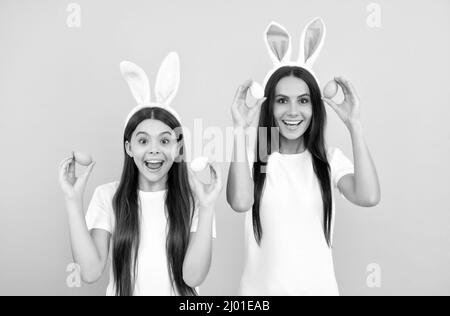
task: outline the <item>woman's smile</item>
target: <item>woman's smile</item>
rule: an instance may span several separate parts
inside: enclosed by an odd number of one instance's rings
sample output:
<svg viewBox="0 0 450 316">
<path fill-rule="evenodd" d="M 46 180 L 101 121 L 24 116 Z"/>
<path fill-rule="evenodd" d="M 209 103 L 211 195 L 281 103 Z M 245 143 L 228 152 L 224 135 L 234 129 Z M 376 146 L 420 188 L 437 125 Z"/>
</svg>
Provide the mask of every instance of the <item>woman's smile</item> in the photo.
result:
<svg viewBox="0 0 450 316">
<path fill-rule="evenodd" d="M 303 122 L 303 120 L 282 120 L 283 124 L 285 125 L 288 130 L 292 130 L 293 131 L 297 130 Z"/>
</svg>

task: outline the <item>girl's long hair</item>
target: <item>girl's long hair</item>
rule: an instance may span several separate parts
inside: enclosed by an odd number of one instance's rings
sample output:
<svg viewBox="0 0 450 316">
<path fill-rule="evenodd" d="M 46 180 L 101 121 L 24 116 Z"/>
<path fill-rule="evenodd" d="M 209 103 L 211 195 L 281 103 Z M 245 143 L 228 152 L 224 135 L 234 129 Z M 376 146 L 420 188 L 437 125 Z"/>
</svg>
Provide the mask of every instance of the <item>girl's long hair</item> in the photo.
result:
<svg viewBox="0 0 450 316">
<path fill-rule="evenodd" d="M 180 161 L 174 162 L 168 174 L 166 204 L 168 223 L 166 249 L 170 278 L 174 287 L 179 295 L 186 296 L 197 296 L 196 290 L 184 283 L 182 269 L 189 242 L 190 230 L 195 203 L 193 193 L 189 184 L 187 167 L 184 158 L 184 141 L 181 125 L 173 115 L 161 108 L 144 108 L 132 116 L 125 129 L 123 143 L 131 141 L 132 134 L 140 123 L 147 119 L 154 119 L 163 122 L 176 132 L 178 142 L 181 142 Z M 138 182 L 139 172 L 132 157 L 128 156 L 125 150 L 124 155 L 124 164 L 120 183 L 113 199 L 113 205 L 116 222 L 113 236 L 112 263 L 117 296 L 133 296 L 137 268 L 140 239 L 140 220 L 141 214 L 138 190 Z"/>
<path fill-rule="evenodd" d="M 331 184 L 330 177 L 330 166 L 327 158 L 324 140 L 324 136 L 326 121 L 326 112 L 324 104 L 321 98 L 321 94 L 320 89 L 313 75 L 306 70 L 299 67 L 286 66 L 277 70 L 270 78 L 265 89 L 265 96 L 267 99 L 262 106 L 259 124 L 259 128 L 265 130 L 267 136 L 262 137 L 259 132 L 257 138 L 256 159 L 253 170 L 254 192 L 254 202 L 252 214 L 253 220 L 253 228 L 256 241 L 260 246 L 263 235 L 263 229 L 261 224 L 260 207 L 266 179 L 266 174 L 264 170 L 266 168 L 269 156 L 272 154 L 272 137 L 271 133 L 278 127 L 274 117 L 274 107 L 276 88 L 279 81 L 283 78 L 293 76 L 303 80 L 309 87 L 311 99 L 313 107 L 311 124 L 303 136 L 306 148 L 312 155 L 314 171 L 318 179 L 320 184 L 323 203 L 324 225 L 323 229 L 328 246 L 331 247 L 332 200 Z"/>
</svg>

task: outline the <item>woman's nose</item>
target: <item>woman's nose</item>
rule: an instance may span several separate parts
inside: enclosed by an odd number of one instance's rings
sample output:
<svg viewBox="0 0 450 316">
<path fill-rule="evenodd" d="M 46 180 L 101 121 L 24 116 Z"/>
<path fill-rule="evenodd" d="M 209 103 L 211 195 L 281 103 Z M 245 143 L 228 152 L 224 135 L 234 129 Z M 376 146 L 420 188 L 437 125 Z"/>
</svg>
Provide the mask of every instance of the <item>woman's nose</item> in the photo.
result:
<svg viewBox="0 0 450 316">
<path fill-rule="evenodd" d="M 289 115 L 296 116 L 300 113 L 299 108 L 296 102 L 291 102 L 290 104 L 289 111 Z"/>
</svg>

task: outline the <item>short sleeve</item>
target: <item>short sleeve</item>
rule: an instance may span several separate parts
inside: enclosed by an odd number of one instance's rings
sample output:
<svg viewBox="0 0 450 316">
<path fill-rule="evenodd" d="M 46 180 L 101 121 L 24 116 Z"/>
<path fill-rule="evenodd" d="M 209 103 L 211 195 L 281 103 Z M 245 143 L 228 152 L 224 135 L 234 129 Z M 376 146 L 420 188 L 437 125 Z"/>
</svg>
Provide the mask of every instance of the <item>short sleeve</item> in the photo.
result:
<svg viewBox="0 0 450 316">
<path fill-rule="evenodd" d="M 346 157 L 344 153 L 340 149 L 334 148 L 330 148 L 328 151 L 330 168 L 331 170 L 331 176 L 332 184 L 334 188 L 338 189 L 338 184 L 341 178 L 349 174 L 354 174 L 354 166 L 350 159 Z"/>
<path fill-rule="evenodd" d="M 247 158 L 249 166 L 250 174 L 250 175 L 253 180 L 253 172 L 254 164 L 256 159 L 257 139 L 257 135 L 253 133 L 248 134 L 246 149 L 247 154 Z"/>
<path fill-rule="evenodd" d="M 101 187 L 96 188 L 88 208 L 85 218 L 88 230 L 97 229 L 102 229 L 112 233 L 112 197 L 106 191 L 104 186 L 99 186 Z"/>
<path fill-rule="evenodd" d="M 247 149 L 247 157 L 249 166 L 250 174 L 250 175 L 253 180 L 253 170 L 255 159 L 255 154 L 253 150 L 249 149 Z"/>
<path fill-rule="evenodd" d="M 194 212 L 194 213 L 191 226 L 191 233 L 195 233 L 197 231 L 199 223 L 199 208 L 196 208 Z M 216 218 L 215 213 L 213 217 L 212 228 L 212 237 L 215 238 L 217 237 L 216 226 Z"/>
</svg>

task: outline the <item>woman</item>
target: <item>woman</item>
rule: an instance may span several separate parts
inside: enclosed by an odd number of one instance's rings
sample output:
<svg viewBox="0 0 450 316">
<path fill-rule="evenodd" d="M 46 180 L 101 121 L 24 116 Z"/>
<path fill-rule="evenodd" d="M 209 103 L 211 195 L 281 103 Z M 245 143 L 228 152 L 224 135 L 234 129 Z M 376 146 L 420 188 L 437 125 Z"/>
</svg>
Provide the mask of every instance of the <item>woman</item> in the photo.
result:
<svg viewBox="0 0 450 316">
<path fill-rule="evenodd" d="M 376 169 L 363 137 L 363 131 L 360 119 L 360 103 L 352 84 L 343 78 L 335 78 L 336 83 L 343 89 L 345 100 L 339 105 L 330 99 L 322 98 L 319 85 L 311 67 L 322 46 L 326 28 L 321 19 L 316 19 L 307 26 L 302 36 L 300 60 L 294 63 L 290 59 L 290 36 L 280 25 L 272 23 L 266 32 L 266 42 L 275 67 L 266 77 L 264 96 L 253 109 L 246 105 L 246 94 L 253 84 L 250 80 L 239 88 L 232 106 L 232 112 L 235 129 L 235 159 L 247 150 L 248 161 L 242 162 L 236 161 L 232 162 L 228 178 L 227 201 L 236 212 L 248 212 L 246 218 L 246 246 L 245 265 L 240 288 L 241 295 L 339 295 L 334 271 L 331 248 L 334 214 L 334 197 L 333 188 L 337 188 L 345 198 L 356 205 L 368 207 L 377 205 L 380 199 L 380 190 Z M 350 132 L 353 145 L 354 166 L 338 148 L 326 148 L 324 138 L 326 115 L 324 101 L 335 110 Z M 246 146 L 245 131 L 259 119 L 256 147 Z"/>
</svg>

